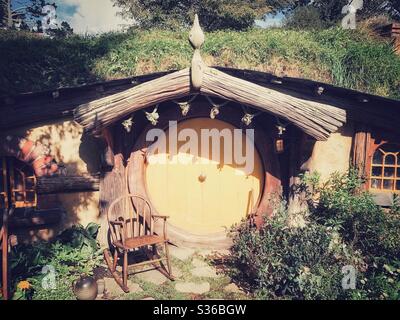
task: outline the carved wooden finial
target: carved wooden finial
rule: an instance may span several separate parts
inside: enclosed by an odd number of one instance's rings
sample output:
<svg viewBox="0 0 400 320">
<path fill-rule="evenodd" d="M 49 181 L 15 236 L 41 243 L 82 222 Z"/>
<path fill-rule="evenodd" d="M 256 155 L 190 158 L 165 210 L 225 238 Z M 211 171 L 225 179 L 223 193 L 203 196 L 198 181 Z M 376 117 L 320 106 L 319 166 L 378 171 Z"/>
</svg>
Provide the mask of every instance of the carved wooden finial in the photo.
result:
<svg viewBox="0 0 400 320">
<path fill-rule="evenodd" d="M 189 40 L 194 49 L 200 49 L 205 40 L 205 36 L 201 28 L 199 21 L 198 15 L 196 13 L 194 20 L 192 28 L 190 31 L 189 36 Z"/>
<path fill-rule="evenodd" d="M 200 49 L 205 40 L 205 36 L 200 26 L 199 21 L 198 15 L 196 14 L 192 28 L 189 34 L 189 40 L 191 44 L 194 49 L 194 52 L 191 65 L 191 83 L 194 90 L 200 90 L 202 84 L 204 67 L 204 63 L 201 57 L 200 53 Z"/>
</svg>

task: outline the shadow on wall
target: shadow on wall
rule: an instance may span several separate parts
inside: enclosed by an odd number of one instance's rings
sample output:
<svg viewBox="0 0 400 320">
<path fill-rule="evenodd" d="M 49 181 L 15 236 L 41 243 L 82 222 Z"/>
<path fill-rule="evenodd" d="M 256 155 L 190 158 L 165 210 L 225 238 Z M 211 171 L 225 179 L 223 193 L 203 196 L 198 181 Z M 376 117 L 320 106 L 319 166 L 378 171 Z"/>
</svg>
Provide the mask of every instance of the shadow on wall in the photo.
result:
<svg viewBox="0 0 400 320">
<path fill-rule="evenodd" d="M 49 148 L 51 154 L 59 164 L 60 162 L 66 167 L 67 175 L 72 175 L 91 174 L 98 173 L 100 168 L 100 158 L 101 146 L 97 139 L 82 134 L 82 130 L 80 126 L 71 120 L 61 121 L 52 124 L 45 124 L 37 126 L 33 128 L 23 128 L 5 133 L 7 135 L 12 135 L 24 137 L 30 140 L 41 143 Z M 80 192 L 78 193 L 69 193 L 50 195 L 39 195 L 38 200 L 38 209 L 47 209 L 61 207 L 65 212 L 60 223 L 47 229 L 33 230 L 26 230 L 17 232 L 19 241 L 46 240 L 50 239 L 66 228 L 74 224 L 78 224 L 86 225 L 90 222 L 99 222 L 99 199 L 98 192 Z"/>
</svg>

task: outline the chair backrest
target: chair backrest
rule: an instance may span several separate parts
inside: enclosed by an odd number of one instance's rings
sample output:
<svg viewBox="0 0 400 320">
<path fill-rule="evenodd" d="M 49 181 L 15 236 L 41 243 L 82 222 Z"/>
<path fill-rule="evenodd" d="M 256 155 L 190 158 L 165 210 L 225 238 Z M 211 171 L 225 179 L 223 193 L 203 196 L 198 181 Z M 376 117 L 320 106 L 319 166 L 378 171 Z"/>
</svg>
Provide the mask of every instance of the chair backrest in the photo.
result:
<svg viewBox="0 0 400 320">
<path fill-rule="evenodd" d="M 153 234 L 154 221 L 152 215 L 151 207 L 149 203 L 146 199 L 139 195 L 127 194 L 116 199 L 112 202 L 107 212 L 107 217 L 113 242 L 122 240 L 122 236 L 120 232 L 124 232 L 124 238 L 130 238 Z M 125 226 L 125 229 L 118 227 L 110 222 L 123 222 Z"/>
</svg>

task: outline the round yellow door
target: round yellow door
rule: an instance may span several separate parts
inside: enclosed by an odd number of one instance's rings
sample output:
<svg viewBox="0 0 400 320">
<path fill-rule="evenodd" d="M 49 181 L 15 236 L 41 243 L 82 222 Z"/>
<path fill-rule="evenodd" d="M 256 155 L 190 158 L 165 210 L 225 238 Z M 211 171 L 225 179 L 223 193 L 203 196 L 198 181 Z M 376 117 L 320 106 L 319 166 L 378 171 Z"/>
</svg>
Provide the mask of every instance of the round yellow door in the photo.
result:
<svg viewBox="0 0 400 320">
<path fill-rule="evenodd" d="M 206 118 L 194 118 L 179 123 L 174 129 L 170 128 L 165 133 L 164 137 L 159 138 L 157 142 L 158 146 L 147 157 L 146 178 L 147 192 L 158 213 L 170 216 L 169 222 L 173 225 L 193 234 L 203 235 L 228 230 L 234 223 L 238 223 L 248 214 L 252 212 L 257 203 L 263 187 L 263 169 L 261 159 L 255 148 L 249 148 L 253 143 L 242 131 L 225 122 L 219 120 Z M 177 142 L 172 142 L 178 137 Z M 164 142 L 165 148 L 161 147 Z"/>
</svg>

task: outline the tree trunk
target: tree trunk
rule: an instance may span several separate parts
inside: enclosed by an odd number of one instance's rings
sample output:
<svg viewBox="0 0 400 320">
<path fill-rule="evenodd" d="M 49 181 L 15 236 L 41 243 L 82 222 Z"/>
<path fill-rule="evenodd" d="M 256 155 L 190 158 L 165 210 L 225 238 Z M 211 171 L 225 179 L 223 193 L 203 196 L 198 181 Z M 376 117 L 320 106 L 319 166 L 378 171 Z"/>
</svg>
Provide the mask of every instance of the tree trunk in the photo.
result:
<svg viewBox="0 0 400 320">
<path fill-rule="evenodd" d="M 7 24 L 7 29 L 11 29 L 13 26 L 13 20 L 11 6 L 11 0 L 6 0 L 6 4 L 5 5 L 7 6 L 6 11 L 7 16 L 6 18 Z"/>
</svg>

